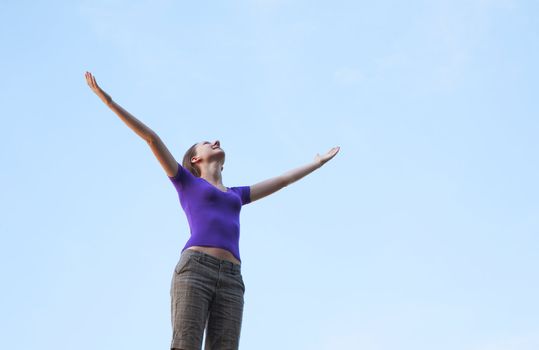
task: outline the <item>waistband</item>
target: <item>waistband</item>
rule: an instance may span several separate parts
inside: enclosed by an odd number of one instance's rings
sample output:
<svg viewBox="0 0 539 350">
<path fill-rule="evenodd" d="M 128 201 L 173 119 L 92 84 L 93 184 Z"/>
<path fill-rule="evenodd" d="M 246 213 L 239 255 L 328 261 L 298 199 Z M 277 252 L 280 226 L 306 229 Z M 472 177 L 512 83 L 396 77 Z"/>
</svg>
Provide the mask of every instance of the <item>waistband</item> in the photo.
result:
<svg viewBox="0 0 539 350">
<path fill-rule="evenodd" d="M 202 252 L 189 249 L 185 249 L 181 254 L 183 256 L 193 256 L 198 262 L 205 263 L 214 267 L 218 268 L 222 271 L 227 271 L 235 273 L 241 273 L 241 265 L 232 262 L 227 260 L 220 259 L 211 255 Z"/>
</svg>

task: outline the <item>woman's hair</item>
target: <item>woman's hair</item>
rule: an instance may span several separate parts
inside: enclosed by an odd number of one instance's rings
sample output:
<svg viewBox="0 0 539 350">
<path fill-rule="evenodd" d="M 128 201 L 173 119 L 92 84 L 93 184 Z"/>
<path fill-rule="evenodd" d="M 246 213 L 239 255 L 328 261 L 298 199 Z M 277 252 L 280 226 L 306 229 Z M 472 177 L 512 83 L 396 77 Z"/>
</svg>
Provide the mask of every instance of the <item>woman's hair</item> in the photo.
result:
<svg viewBox="0 0 539 350">
<path fill-rule="evenodd" d="M 196 143 L 188 149 L 183 158 L 182 164 L 184 168 L 190 171 L 194 176 L 199 177 L 200 177 L 200 172 L 198 168 L 193 164 L 191 162 L 191 158 L 195 156 L 196 156 L 196 147 L 198 143 Z"/>
</svg>

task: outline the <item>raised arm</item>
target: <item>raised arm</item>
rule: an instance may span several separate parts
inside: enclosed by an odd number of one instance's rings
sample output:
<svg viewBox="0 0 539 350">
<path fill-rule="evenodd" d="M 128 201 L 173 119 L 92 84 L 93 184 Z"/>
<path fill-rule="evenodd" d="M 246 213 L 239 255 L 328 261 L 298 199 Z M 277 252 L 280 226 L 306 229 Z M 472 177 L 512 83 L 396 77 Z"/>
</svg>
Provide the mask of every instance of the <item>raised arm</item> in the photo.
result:
<svg viewBox="0 0 539 350">
<path fill-rule="evenodd" d="M 329 150 L 325 155 L 321 156 L 317 154 L 312 162 L 289 171 L 279 176 L 265 180 L 254 185 L 250 186 L 250 196 L 251 202 L 267 196 L 300 179 L 319 168 L 336 155 L 341 148 L 337 146 Z"/>
<path fill-rule="evenodd" d="M 86 72 L 85 75 L 87 83 L 94 92 L 113 112 L 119 116 L 122 121 L 138 135 L 147 142 L 168 176 L 174 176 L 178 169 L 178 164 L 177 162 L 157 134 L 147 126 L 119 105 L 103 90 L 99 86 L 96 81 L 94 76 L 90 72 Z"/>
</svg>

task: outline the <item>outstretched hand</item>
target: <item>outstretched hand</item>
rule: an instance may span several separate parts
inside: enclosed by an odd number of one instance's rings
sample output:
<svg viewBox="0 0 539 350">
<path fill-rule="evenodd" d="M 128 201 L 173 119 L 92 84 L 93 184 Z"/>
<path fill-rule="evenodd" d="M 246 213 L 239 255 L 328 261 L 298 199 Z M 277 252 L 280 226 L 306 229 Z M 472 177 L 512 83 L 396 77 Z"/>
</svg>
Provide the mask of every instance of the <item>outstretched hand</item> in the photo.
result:
<svg viewBox="0 0 539 350">
<path fill-rule="evenodd" d="M 321 166 L 331 159 L 339 152 L 340 148 L 339 146 L 331 148 L 326 154 L 325 154 L 321 156 L 321 155 L 317 153 L 316 157 L 315 155 L 315 161 L 319 163 L 320 165 Z"/>
<path fill-rule="evenodd" d="M 94 76 L 89 72 L 85 73 L 86 80 L 89 86 L 92 90 L 104 103 L 108 105 L 112 100 L 110 96 L 100 88 L 96 81 Z"/>
</svg>

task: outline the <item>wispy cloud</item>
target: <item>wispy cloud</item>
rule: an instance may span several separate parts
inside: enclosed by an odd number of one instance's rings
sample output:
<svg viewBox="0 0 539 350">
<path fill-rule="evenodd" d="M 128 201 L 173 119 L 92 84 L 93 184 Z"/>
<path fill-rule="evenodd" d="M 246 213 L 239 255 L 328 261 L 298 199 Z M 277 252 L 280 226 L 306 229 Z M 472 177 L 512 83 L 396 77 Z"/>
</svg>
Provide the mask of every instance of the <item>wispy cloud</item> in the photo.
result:
<svg viewBox="0 0 539 350">
<path fill-rule="evenodd" d="M 422 13 L 418 15 L 413 26 L 405 27 L 400 35 L 395 38 L 393 42 L 388 45 L 393 49 L 377 61 L 377 71 L 379 76 L 386 81 L 390 80 L 392 76 L 401 76 L 405 74 L 409 83 L 415 86 L 427 86 L 431 89 L 453 90 L 466 80 L 467 74 L 476 62 L 480 47 L 489 36 L 492 29 L 493 18 L 503 10 L 509 9 L 515 5 L 513 0 L 488 0 L 454 1 L 446 0 L 426 4 Z"/>
</svg>

